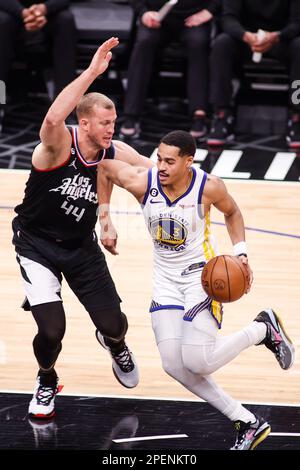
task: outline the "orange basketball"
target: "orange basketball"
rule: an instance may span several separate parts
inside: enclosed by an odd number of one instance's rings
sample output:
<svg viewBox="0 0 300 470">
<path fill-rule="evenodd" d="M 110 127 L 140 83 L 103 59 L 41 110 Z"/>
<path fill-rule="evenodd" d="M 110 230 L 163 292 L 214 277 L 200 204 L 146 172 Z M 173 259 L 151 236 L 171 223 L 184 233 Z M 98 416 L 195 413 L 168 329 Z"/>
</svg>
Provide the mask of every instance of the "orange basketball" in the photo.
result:
<svg viewBox="0 0 300 470">
<path fill-rule="evenodd" d="M 220 302 L 227 303 L 235 301 L 244 295 L 249 285 L 250 280 L 248 272 L 245 266 L 237 257 L 228 255 L 222 255 L 213 258 L 205 265 L 202 272 L 201 281 L 203 288 L 209 297 Z"/>
</svg>

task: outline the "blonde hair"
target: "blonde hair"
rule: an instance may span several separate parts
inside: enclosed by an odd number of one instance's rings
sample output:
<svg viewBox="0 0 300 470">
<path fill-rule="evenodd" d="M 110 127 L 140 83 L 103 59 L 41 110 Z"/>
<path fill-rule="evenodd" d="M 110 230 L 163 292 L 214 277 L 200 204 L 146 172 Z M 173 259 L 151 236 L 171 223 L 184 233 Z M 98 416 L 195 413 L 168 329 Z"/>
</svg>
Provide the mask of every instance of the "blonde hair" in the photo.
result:
<svg viewBox="0 0 300 470">
<path fill-rule="evenodd" d="M 98 106 L 107 109 L 112 109 L 115 107 L 114 103 L 111 99 L 104 95 L 96 92 L 93 92 L 83 95 L 76 107 L 76 114 L 79 121 L 83 117 L 88 117 L 92 115 L 94 106 Z"/>
</svg>

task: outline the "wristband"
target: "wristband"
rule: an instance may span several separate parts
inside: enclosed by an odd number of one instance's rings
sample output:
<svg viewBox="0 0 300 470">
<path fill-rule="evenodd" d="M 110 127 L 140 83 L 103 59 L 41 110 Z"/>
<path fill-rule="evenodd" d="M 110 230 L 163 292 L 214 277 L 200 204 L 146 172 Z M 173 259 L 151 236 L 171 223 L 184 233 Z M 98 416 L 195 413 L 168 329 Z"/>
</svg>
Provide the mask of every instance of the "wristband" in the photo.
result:
<svg viewBox="0 0 300 470">
<path fill-rule="evenodd" d="M 240 241 L 242 242 L 239 242 L 234 245 L 233 246 L 233 250 L 234 256 L 240 256 L 242 255 L 247 257 L 247 246 L 245 241 Z"/>
</svg>

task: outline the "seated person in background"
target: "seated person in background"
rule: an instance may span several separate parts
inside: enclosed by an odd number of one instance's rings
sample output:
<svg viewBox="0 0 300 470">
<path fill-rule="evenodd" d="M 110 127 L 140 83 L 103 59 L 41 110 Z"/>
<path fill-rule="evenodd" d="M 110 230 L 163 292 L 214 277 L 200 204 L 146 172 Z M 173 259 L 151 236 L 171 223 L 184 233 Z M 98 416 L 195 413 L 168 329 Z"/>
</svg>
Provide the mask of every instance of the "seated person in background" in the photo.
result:
<svg viewBox="0 0 300 470">
<path fill-rule="evenodd" d="M 210 41 L 211 21 L 214 15 L 218 12 L 220 0 L 191 0 L 179 1 L 162 21 L 158 21 L 157 12 L 166 2 L 162 0 L 129 0 L 139 19 L 139 24 L 136 40 L 130 61 L 128 73 L 128 85 L 126 93 L 124 111 L 126 120 L 121 128 L 121 135 L 128 137 L 138 137 L 140 129 L 140 117 L 142 112 L 153 70 L 153 64 L 156 53 L 173 40 L 179 40 L 184 43 L 188 65 L 187 82 L 187 93 L 189 104 L 189 111 L 192 123 L 191 133 L 196 139 L 206 134 L 206 119 L 208 87 L 208 64 Z"/>
<path fill-rule="evenodd" d="M 75 22 L 72 14 L 68 8 L 70 2 L 67 0 L 48 0 L 43 3 L 36 4 L 33 0 L 0 0 L 0 80 L 7 82 L 9 73 L 15 54 L 18 41 L 23 43 L 37 32 L 42 30 L 47 47 L 50 43 L 54 72 L 55 97 L 64 87 L 75 78 L 75 61 L 76 39 Z"/>
<path fill-rule="evenodd" d="M 218 36 L 213 44 L 210 62 L 210 101 L 214 110 L 214 118 L 208 138 L 208 145 L 217 145 L 225 143 L 232 135 L 232 125 L 233 119 L 230 109 L 232 90 L 231 85 L 235 67 L 252 59 L 253 52 L 258 52 L 270 57 L 289 63 L 290 83 L 300 78 L 300 0 L 223 0 L 223 11 L 221 22 L 223 33 Z M 300 147 L 300 106 L 293 102 L 290 98 L 290 118 L 288 123 L 287 138 L 290 147 Z M 265 32 L 263 39 L 259 39 L 257 33 L 260 28 Z M 294 91 L 290 85 L 290 96 Z"/>
</svg>

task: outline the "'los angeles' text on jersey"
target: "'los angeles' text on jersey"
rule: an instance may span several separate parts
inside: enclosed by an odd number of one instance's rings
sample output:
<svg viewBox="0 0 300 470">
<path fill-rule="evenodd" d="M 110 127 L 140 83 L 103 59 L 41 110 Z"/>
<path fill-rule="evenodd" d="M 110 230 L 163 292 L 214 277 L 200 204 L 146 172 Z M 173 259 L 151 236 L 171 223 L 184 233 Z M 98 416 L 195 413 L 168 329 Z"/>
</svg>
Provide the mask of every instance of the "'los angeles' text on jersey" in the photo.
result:
<svg viewBox="0 0 300 470">
<path fill-rule="evenodd" d="M 72 146 L 69 157 L 61 166 L 47 170 L 39 170 L 33 167 L 26 185 L 24 200 L 15 210 L 17 212 L 20 225 L 25 229 L 31 230 L 37 234 L 45 237 L 63 241 L 86 238 L 93 230 L 97 220 L 98 207 L 97 190 L 97 168 L 99 161 L 105 158 L 114 158 L 114 149 L 113 145 L 107 150 L 101 150 L 95 160 L 91 162 L 85 160 L 78 147 L 77 128 L 70 129 L 72 136 Z"/>
</svg>

